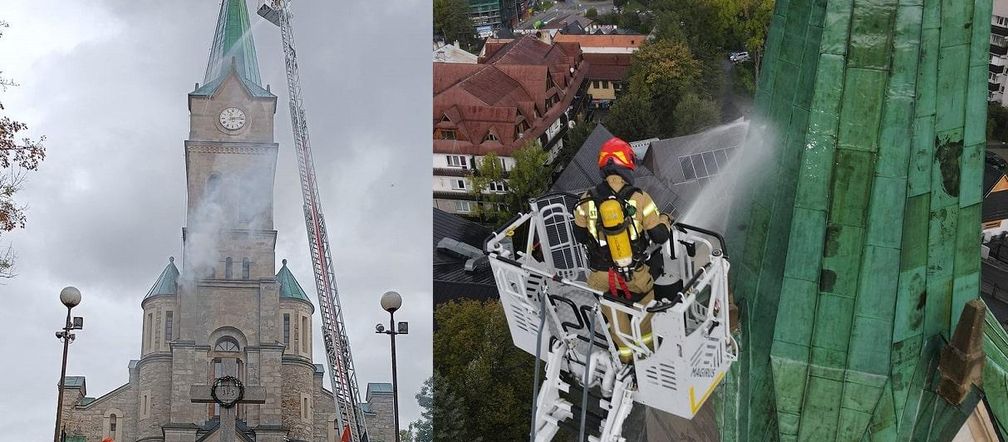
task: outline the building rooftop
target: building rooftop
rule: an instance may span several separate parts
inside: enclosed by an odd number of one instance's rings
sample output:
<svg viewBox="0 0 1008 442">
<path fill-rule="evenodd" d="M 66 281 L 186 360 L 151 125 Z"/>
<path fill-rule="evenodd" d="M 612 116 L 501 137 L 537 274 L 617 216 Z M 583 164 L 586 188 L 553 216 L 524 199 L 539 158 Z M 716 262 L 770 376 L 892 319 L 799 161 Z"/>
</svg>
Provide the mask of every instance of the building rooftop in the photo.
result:
<svg viewBox="0 0 1008 442">
<path fill-rule="evenodd" d="M 587 53 L 596 48 L 639 48 L 647 39 L 647 35 L 635 34 L 628 35 L 612 34 L 598 34 L 594 35 L 584 34 L 577 35 L 565 34 L 558 34 L 553 39 L 554 42 L 574 42 L 579 44 L 583 51 Z"/>
<path fill-rule="evenodd" d="M 173 295 L 177 294 L 177 281 L 180 273 L 174 263 L 174 257 L 170 257 L 168 265 L 164 269 L 154 284 L 145 296 L 144 299 L 154 296 L 161 295 Z"/>
<path fill-rule="evenodd" d="M 260 76 L 253 38 L 250 27 L 248 12 L 245 0 L 223 0 L 209 57 L 204 83 L 209 83 L 222 77 L 227 73 L 227 68 L 232 65 L 236 68 L 239 76 L 252 82 L 256 85 L 260 85 Z"/>
<path fill-rule="evenodd" d="M 442 42 L 434 42 L 433 59 L 434 62 L 441 62 L 462 63 L 475 64 L 478 60 L 478 56 L 462 49 L 456 44 L 446 44 Z"/>
<path fill-rule="evenodd" d="M 202 86 L 197 87 L 191 94 L 197 96 L 212 96 L 231 72 L 235 73 L 239 81 L 253 97 L 274 97 L 270 92 L 262 87 L 253 37 L 250 26 L 248 12 L 245 0 L 222 0 L 215 33 Z"/>
<path fill-rule="evenodd" d="M 299 299 L 310 303 L 311 302 L 304 290 L 303 290 L 291 271 L 287 267 L 287 260 L 283 259 L 281 268 L 276 275 L 276 280 L 279 285 L 280 298 L 288 298 Z"/>
<path fill-rule="evenodd" d="M 585 75 L 579 48 L 576 43 L 548 45 L 532 37 L 525 36 L 516 40 L 495 40 L 488 43 L 478 64 L 460 63 L 435 63 L 433 71 L 433 102 L 434 152 L 481 155 L 490 152 L 505 156 L 543 134 L 575 99 Z"/>
<path fill-rule="evenodd" d="M 85 386 L 85 376 L 66 376 L 64 379 L 64 388 L 79 388 L 83 389 Z"/>
<path fill-rule="evenodd" d="M 488 267 L 478 267 L 468 272 L 465 267 L 470 258 L 445 248 L 442 240 L 446 238 L 460 242 L 482 252 L 483 242 L 491 234 L 490 230 L 476 223 L 435 208 L 433 212 L 433 281 L 435 304 L 463 298 L 476 299 L 487 299 L 499 297 L 492 273 Z"/>
<path fill-rule="evenodd" d="M 370 402 L 372 395 L 377 394 L 393 394 L 393 387 L 391 383 L 368 383 L 366 390 L 366 401 Z"/>
</svg>

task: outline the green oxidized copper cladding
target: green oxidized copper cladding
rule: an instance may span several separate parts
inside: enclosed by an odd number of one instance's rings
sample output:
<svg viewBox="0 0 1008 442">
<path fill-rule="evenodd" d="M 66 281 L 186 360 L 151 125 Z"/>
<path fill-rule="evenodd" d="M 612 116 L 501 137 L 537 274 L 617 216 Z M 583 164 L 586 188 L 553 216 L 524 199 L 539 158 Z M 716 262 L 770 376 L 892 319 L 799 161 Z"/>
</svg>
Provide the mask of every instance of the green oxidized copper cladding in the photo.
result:
<svg viewBox="0 0 1008 442">
<path fill-rule="evenodd" d="M 310 303 L 310 300 L 295 278 L 291 271 L 286 267 L 286 259 L 282 261 L 283 265 L 276 275 L 276 280 L 279 286 L 280 298 L 291 298 L 303 300 Z"/>
<path fill-rule="evenodd" d="M 741 356 L 723 388 L 719 414 L 723 440 L 892 440 L 896 438 L 945 439 L 953 436 L 979 397 L 974 392 L 961 407 L 949 405 L 933 393 L 940 340 L 949 336 L 965 303 L 979 294 L 980 193 L 985 139 L 990 0 L 777 0 L 768 38 L 750 138 L 765 132 L 773 147 L 772 160 L 763 162 L 758 181 L 748 183 L 732 214 L 736 222 L 730 234 L 734 294 L 742 309 Z M 988 322 L 987 345 L 1001 350 L 989 356 L 984 376 L 1005 380 L 1005 336 Z M 991 408 L 1001 421 L 1008 417 L 1008 399 Z M 743 150 L 742 155 L 754 157 L 759 153 Z"/>
<path fill-rule="evenodd" d="M 257 85 L 261 82 L 253 38 L 251 32 L 248 11 L 244 0 L 223 0 L 221 7 L 206 73 L 204 79 L 204 83 L 209 83 L 226 74 L 229 66 L 233 63 L 239 76 Z"/>
<path fill-rule="evenodd" d="M 178 278 L 180 273 L 177 267 L 175 266 L 173 257 L 171 257 L 168 264 L 162 272 L 152 287 L 145 296 L 145 299 L 153 296 L 171 294 L 169 295 L 174 295 L 178 293 Z"/>
</svg>

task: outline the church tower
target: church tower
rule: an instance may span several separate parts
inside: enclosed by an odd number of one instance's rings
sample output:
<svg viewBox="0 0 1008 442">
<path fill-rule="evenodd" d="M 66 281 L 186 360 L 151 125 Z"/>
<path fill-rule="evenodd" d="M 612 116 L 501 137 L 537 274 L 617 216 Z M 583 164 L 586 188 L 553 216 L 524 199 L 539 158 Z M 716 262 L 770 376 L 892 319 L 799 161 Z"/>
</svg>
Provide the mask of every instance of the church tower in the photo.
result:
<svg viewBox="0 0 1008 442">
<path fill-rule="evenodd" d="M 273 224 L 273 192 L 278 146 L 273 137 L 277 98 L 262 84 L 245 0 L 223 0 L 204 77 L 188 95 L 190 130 L 184 144 L 187 190 L 186 223 L 182 230 L 183 246 L 180 270 L 173 257 L 142 301 L 143 318 L 140 359 L 130 362 L 130 382 L 99 398 L 87 398 L 83 376 L 67 377 L 63 425 L 70 441 L 97 442 L 108 436 L 117 441 L 155 441 L 172 442 L 217 441 L 234 431 L 236 441 L 302 441 L 325 442 L 338 440 L 333 394 L 322 387 L 324 368 L 312 361 L 312 320 L 314 306 L 283 260 L 278 271 L 275 255 L 277 233 Z M 225 376 L 235 376 L 245 389 L 243 399 L 227 410 L 210 398 L 213 382 Z"/>
</svg>

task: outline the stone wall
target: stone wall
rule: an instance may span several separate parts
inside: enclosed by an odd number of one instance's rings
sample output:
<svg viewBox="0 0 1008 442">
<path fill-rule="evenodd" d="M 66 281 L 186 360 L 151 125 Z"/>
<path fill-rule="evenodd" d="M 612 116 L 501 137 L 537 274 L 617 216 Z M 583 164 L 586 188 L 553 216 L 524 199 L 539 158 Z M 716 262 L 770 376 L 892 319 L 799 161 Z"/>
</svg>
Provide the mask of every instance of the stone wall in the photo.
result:
<svg viewBox="0 0 1008 442">
<path fill-rule="evenodd" d="M 368 399 L 368 403 L 375 416 L 368 421 L 368 427 L 371 442 L 394 442 L 395 438 L 393 396 L 391 393 L 372 393 Z"/>
<path fill-rule="evenodd" d="M 101 397 L 85 406 L 79 405 L 79 401 L 82 397 L 79 389 L 67 389 L 64 393 L 64 407 L 62 419 L 67 436 L 77 435 L 84 436 L 87 442 L 100 442 L 103 437 L 107 436 L 108 424 L 106 416 L 111 412 L 116 413 L 117 441 L 135 440 L 134 429 L 136 404 L 135 399 L 135 390 L 131 384 L 126 384 Z"/>
<path fill-rule="evenodd" d="M 313 377 L 314 367 L 310 361 L 285 357 L 281 369 L 283 386 L 281 400 L 282 423 L 283 427 L 289 430 L 289 438 L 293 440 L 314 441 L 314 421 L 313 412 L 315 407 L 316 397 L 313 386 Z M 309 417 L 302 417 L 302 411 L 305 396 L 309 401 Z"/>
</svg>

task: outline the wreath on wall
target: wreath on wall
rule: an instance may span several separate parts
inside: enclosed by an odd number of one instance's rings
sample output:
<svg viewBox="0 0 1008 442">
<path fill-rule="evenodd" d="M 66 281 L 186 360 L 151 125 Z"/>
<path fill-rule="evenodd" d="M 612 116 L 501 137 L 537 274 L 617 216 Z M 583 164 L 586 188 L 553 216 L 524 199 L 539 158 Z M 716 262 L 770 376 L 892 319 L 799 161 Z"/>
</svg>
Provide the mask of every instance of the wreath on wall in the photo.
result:
<svg viewBox="0 0 1008 442">
<path fill-rule="evenodd" d="M 244 387 L 240 380 L 233 376 L 229 375 L 216 379 L 211 389 L 211 395 L 215 402 L 224 408 L 228 409 L 232 407 L 243 399 L 244 391 Z M 228 384 L 234 385 L 238 390 L 237 396 L 232 400 L 226 401 L 219 398 L 217 394 L 218 388 L 225 386 Z"/>
</svg>

